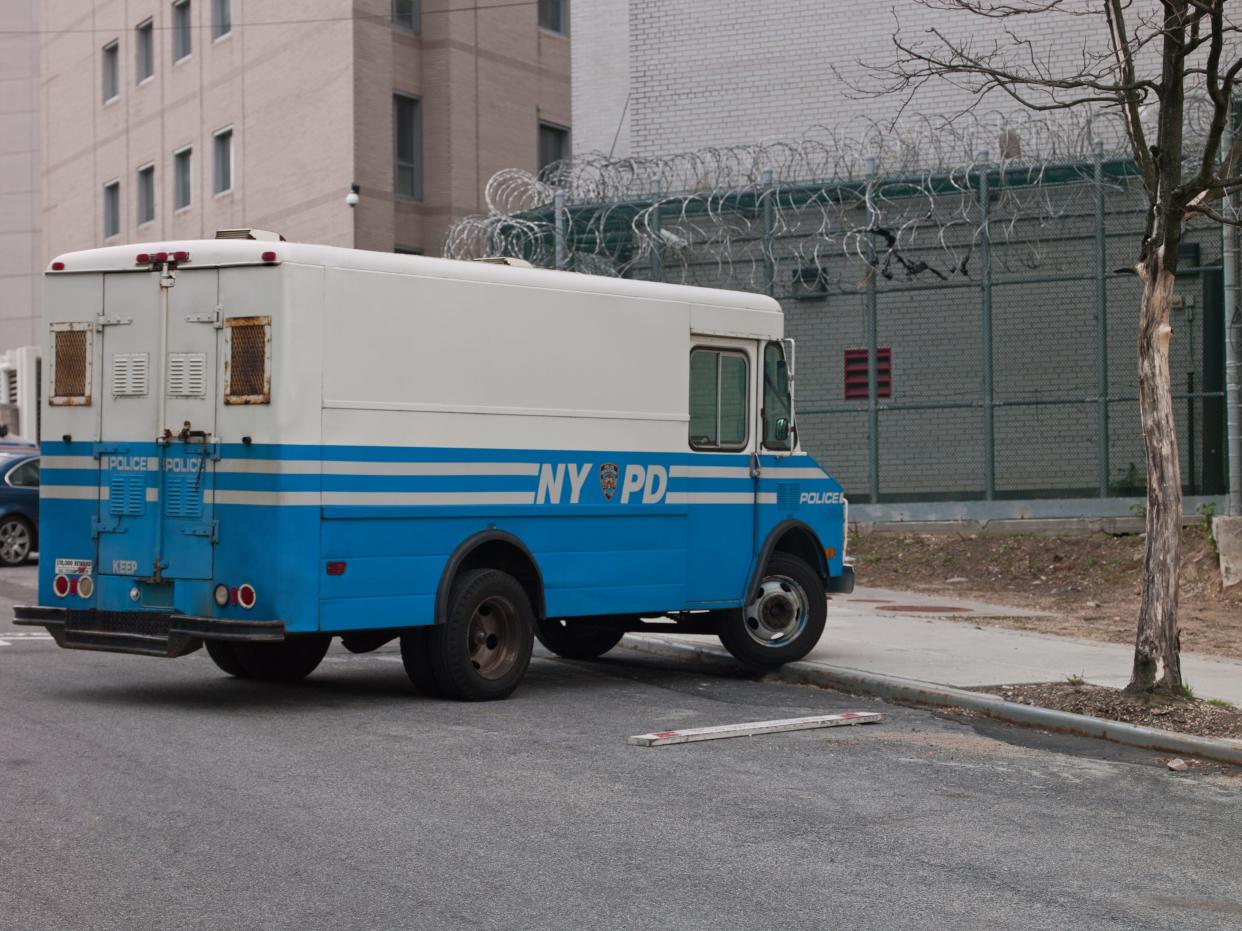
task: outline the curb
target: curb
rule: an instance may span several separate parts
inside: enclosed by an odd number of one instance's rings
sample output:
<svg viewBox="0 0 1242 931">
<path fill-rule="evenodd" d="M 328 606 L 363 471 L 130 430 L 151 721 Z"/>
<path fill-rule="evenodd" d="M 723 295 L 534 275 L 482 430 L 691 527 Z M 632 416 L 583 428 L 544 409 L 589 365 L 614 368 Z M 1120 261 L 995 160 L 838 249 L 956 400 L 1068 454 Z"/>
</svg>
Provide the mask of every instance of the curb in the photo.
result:
<svg viewBox="0 0 1242 931">
<path fill-rule="evenodd" d="M 933 683 L 847 668 L 803 661 L 788 664 L 769 674 L 768 678 L 796 684 L 808 684 L 856 694 L 861 694 L 925 705 L 968 708 L 994 719 L 1074 735 L 1106 740 L 1136 748 L 1176 753 L 1242 765 L 1242 742 L 1206 738 L 1012 702 L 991 695 Z M 636 651 L 715 664 L 739 665 L 726 651 L 706 646 L 627 633 L 620 645 Z"/>
</svg>

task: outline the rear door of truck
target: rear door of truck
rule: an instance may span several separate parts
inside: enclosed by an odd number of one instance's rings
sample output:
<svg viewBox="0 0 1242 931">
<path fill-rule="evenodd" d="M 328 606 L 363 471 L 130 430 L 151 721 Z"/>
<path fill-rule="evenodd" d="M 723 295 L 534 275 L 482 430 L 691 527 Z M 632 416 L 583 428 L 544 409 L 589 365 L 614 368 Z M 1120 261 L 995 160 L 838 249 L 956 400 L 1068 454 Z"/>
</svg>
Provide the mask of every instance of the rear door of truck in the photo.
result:
<svg viewBox="0 0 1242 931">
<path fill-rule="evenodd" d="M 154 579 L 211 579 L 213 567 L 215 532 L 213 501 L 214 465 L 218 458 L 215 438 L 221 333 L 218 304 L 219 270 L 214 268 L 181 268 L 172 276 L 160 271 L 113 272 L 104 275 L 104 312 L 101 328 L 102 397 L 99 460 L 100 502 L 96 528 L 99 574 Z"/>
</svg>

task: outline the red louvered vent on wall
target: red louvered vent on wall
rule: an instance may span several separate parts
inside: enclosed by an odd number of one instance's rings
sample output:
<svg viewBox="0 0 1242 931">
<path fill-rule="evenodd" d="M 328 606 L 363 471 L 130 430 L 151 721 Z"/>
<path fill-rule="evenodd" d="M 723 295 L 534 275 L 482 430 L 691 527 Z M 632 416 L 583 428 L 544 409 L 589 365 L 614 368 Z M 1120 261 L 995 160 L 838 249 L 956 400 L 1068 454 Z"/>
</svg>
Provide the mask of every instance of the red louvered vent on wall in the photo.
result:
<svg viewBox="0 0 1242 931">
<path fill-rule="evenodd" d="M 844 353 L 844 396 L 846 400 L 868 400 L 868 349 L 846 349 Z M 892 398 L 892 386 L 891 348 L 887 347 L 877 347 L 876 379 L 877 383 L 877 398 Z"/>
</svg>

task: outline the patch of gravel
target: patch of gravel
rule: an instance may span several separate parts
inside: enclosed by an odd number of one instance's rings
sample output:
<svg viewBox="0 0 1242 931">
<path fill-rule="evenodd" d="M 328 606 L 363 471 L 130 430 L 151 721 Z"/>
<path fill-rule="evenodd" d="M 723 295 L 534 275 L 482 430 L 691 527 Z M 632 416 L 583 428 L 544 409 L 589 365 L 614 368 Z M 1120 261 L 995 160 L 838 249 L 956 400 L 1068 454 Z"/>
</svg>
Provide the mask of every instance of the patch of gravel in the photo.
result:
<svg viewBox="0 0 1242 931">
<path fill-rule="evenodd" d="M 1120 689 L 1084 684 L 1063 682 L 986 687 L 972 690 L 996 695 L 1009 701 L 1205 737 L 1242 739 L 1242 709 L 1197 699 L 1174 698 L 1136 695 Z"/>
</svg>

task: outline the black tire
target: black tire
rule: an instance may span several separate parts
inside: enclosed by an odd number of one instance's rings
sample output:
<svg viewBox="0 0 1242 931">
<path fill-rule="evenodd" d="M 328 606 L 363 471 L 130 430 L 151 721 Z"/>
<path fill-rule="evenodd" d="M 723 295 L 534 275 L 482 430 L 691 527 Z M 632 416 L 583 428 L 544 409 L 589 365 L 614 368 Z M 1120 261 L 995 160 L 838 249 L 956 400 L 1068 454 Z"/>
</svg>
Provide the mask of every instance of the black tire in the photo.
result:
<svg viewBox="0 0 1242 931">
<path fill-rule="evenodd" d="M 439 697 L 442 693 L 433 673 L 429 651 L 430 636 L 433 628 L 427 627 L 408 631 L 402 634 L 400 640 L 402 661 L 407 675 L 416 691 L 432 697 Z"/>
<path fill-rule="evenodd" d="M 618 644 L 624 635 L 624 630 L 599 623 L 587 618 L 573 620 L 555 619 L 541 619 L 536 622 L 535 634 L 540 643 L 548 650 L 561 657 L 579 660 L 591 660 L 602 656 Z"/>
<path fill-rule="evenodd" d="M 435 681 L 444 696 L 467 701 L 504 699 L 517 687 L 529 664 L 534 638 L 534 615 L 526 592 L 512 576 L 494 569 L 477 569 L 464 572 L 453 582 L 447 621 L 430 629 L 427 642 L 428 658 Z"/>
<path fill-rule="evenodd" d="M 24 518 L 18 515 L 10 515 L 0 520 L 0 565 L 11 567 L 25 564 L 34 550 L 34 534 L 30 523 Z"/>
<path fill-rule="evenodd" d="M 302 680 L 317 668 L 327 651 L 331 638 L 325 635 L 297 635 L 280 642 L 260 643 L 234 643 L 229 645 L 242 671 L 241 678 L 267 682 L 292 682 Z"/>
<path fill-rule="evenodd" d="M 227 641 L 207 640 L 205 644 L 206 650 L 212 660 L 220 670 L 228 675 L 238 678 L 248 678 L 244 668 L 233 649 L 233 645 Z"/>
<path fill-rule="evenodd" d="M 758 669 L 773 669 L 806 656 L 820 640 L 826 622 L 827 598 L 824 583 L 816 571 L 799 558 L 778 551 L 771 556 L 760 584 L 760 595 L 745 608 L 721 612 L 718 631 L 720 640 L 733 656 L 745 664 Z"/>
</svg>

